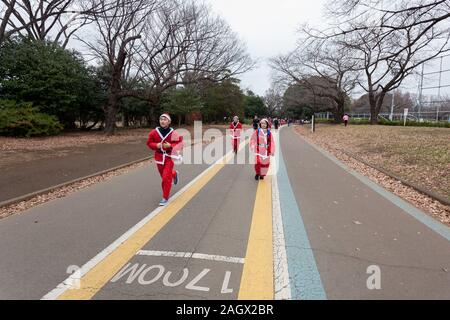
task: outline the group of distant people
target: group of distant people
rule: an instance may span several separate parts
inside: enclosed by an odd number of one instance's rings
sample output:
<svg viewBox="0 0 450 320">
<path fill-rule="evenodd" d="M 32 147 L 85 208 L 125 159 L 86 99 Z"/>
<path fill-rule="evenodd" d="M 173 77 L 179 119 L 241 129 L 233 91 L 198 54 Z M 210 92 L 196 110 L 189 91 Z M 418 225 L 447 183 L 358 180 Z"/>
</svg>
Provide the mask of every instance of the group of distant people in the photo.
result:
<svg viewBox="0 0 450 320">
<path fill-rule="evenodd" d="M 275 117 L 275 118 L 268 117 L 264 119 L 267 119 L 269 123 L 269 128 L 272 128 L 272 125 L 277 131 L 279 127 L 287 123 L 290 125 L 292 122 L 290 119 L 288 120 L 282 118 L 280 119 Z M 260 120 L 257 115 L 255 115 L 253 121 L 253 129 L 256 130 L 257 130 L 258 126 L 259 126 Z"/>
<path fill-rule="evenodd" d="M 154 158 L 162 181 L 161 185 L 162 189 L 162 198 L 158 205 L 164 206 L 168 203 L 172 186 L 178 183 L 180 174 L 179 171 L 174 169 L 175 163 L 181 163 L 182 156 L 180 154 L 183 147 L 183 138 L 175 129 L 170 126 L 171 122 L 171 116 L 167 113 L 163 113 L 159 118 L 159 126 L 150 132 L 147 142 L 147 146 L 155 152 Z M 274 117 L 272 124 L 272 118 L 263 118 L 260 121 L 256 115 L 253 122 L 255 129 L 250 141 L 250 146 L 255 155 L 255 180 L 263 180 L 267 174 L 270 164 L 270 157 L 275 153 L 275 143 L 270 128 L 274 125 L 276 129 L 285 122 Z M 241 137 L 242 124 L 240 122 L 238 116 L 234 116 L 233 120 L 230 124 L 233 152 L 237 154 Z"/>
<path fill-rule="evenodd" d="M 263 180 L 267 174 L 270 164 L 270 157 L 275 153 L 275 143 L 270 129 L 274 124 L 277 130 L 281 122 L 277 119 L 273 119 L 273 123 L 271 118 L 264 118 L 260 119 L 255 115 L 253 122 L 253 127 L 254 131 L 250 140 L 250 148 L 255 154 L 255 180 Z M 232 124 L 228 127 L 231 131 L 232 144 L 234 153 L 237 154 L 239 146 L 239 142 L 241 137 L 242 125 L 239 121 L 238 117 L 234 115 Z"/>
<path fill-rule="evenodd" d="M 170 126 L 171 122 L 171 116 L 167 113 L 163 113 L 159 118 L 159 126 L 150 132 L 146 145 L 156 153 L 154 157 L 157 168 L 162 180 L 162 198 L 159 205 L 164 207 L 168 202 L 172 185 L 178 184 L 180 173 L 174 169 L 174 164 L 182 162 L 181 151 L 183 147 L 183 137 L 179 135 L 175 129 Z M 254 131 L 250 140 L 250 147 L 255 155 L 255 180 L 263 180 L 269 170 L 270 162 L 270 157 L 274 155 L 275 149 L 275 142 L 272 136 L 271 128 L 278 130 L 279 127 L 286 124 L 291 125 L 292 120 L 267 117 L 260 119 L 255 115 L 252 123 Z M 229 126 L 231 133 L 231 140 L 233 151 L 237 155 L 241 137 L 242 125 L 239 120 L 239 116 L 234 116 L 232 121 Z M 343 121 L 347 125 L 348 117 Z"/>
</svg>

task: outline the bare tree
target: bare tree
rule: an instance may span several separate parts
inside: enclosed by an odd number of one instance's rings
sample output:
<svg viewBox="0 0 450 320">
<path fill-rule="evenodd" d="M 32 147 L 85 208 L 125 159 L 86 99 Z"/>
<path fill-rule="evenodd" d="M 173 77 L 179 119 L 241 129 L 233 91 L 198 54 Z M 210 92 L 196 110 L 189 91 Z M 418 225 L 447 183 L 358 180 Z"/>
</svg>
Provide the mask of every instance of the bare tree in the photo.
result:
<svg viewBox="0 0 450 320">
<path fill-rule="evenodd" d="M 115 9 L 94 17 L 100 37 L 94 41 L 82 39 L 96 56 L 109 68 L 111 80 L 108 99 L 105 107 L 106 117 L 106 134 L 113 134 L 120 99 L 124 97 L 135 97 L 148 101 L 150 114 L 154 114 L 154 109 L 159 105 L 163 92 L 174 87 L 206 80 L 218 81 L 245 71 L 252 67 L 252 61 L 246 53 L 245 48 L 238 40 L 236 36 L 222 19 L 213 17 L 209 8 L 194 1 L 173 0 L 169 1 L 115 0 L 119 4 Z"/>
<path fill-rule="evenodd" d="M 2 44 L 6 37 L 6 32 L 9 21 L 12 14 L 13 13 L 16 2 L 16 0 L 1 0 L 0 3 L 0 18 L 1 16 L 0 25 L 0 45 Z"/>
<path fill-rule="evenodd" d="M 276 83 L 272 83 L 271 87 L 265 92 L 264 99 L 265 104 L 268 112 L 268 116 L 273 117 L 274 115 L 278 115 L 281 113 L 283 105 L 283 100 L 282 87 Z"/>
<path fill-rule="evenodd" d="M 400 0 L 389 2 L 390 3 L 380 0 L 329 0 L 326 7 L 328 10 L 328 17 L 337 19 L 335 25 L 342 25 L 342 20 L 353 21 L 370 16 L 378 18 L 378 25 L 383 28 L 386 28 L 386 32 L 423 24 L 434 26 L 445 22 L 450 16 L 450 3 L 446 0 Z M 340 30 L 346 33 L 353 31 L 344 25 Z M 363 25 L 358 28 L 365 28 Z M 408 17 L 416 17 L 411 19 Z"/>
<path fill-rule="evenodd" d="M 348 101 L 348 97 L 357 84 L 359 74 L 358 69 L 358 62 L 353 59 L 351 50 L 334 39 L 322 39 L 315 37 L 307 37 L 300 41 L 301 45 L 295 50 L 289 54 L 271 59 L 271 66 L 278 74 L 278 80 L 286 79 L 289 82 L 294 82 L 301 85 L 309 90 L 316 97 L 329 99 L 329 110 L 332 111 L 335 117 L 335 121 L 339 123 L 344 113 L 344 109 Z"/>
<path fill-rule="evenodd" d="M 334 2 L 335 16 L 342 19 L 344 13 L 351 15 L 346 21 L 341 21 L 339 25 L 330 30 L 306 30 L 310 35 L 320 39 L 326 39 L 339 37 L 341 45 L 346 47 L 353 52 L 355 60 L 359 62 L 365 78 L 358 84 L 368 93 L 371 112 L 371 123 L 375 125 L 378 121 L 378 116 L 387 93 L 398 88 L 407 77 L 416 71 L 417 67 L 441 54 L 450 50 L 448 45 L 450 36 L 449 28 L 450 6 L 449 1 L 431 0 L 397 1 L 392 3 L 389 8 L 383 7 L 383 1 L 367 0 L 343 0 Z"/>
<path fill-rule="evenodd" d="M 98 3 L 93 5 L 92 1 L 84 0 L 0 0 L 5 8 L 4 13 L 0 27 L 0 43 L 14 34 L 17 34 L 39 40 L 49 40 L 56 43 L 60 43 L 62 47 L 66 47 L 71 37 L 82 27 L 91 21 L 90 15 L 98 10 Z"/>
<path fill-rule="evenodd" d="M 411 112 L 414 108 L 414 100 L 409 92 L 404 92 L 398 89 L 387 93 L 380 110 L 380 112 L 386 113 L 390 113 L 391 104 L 394 100 L 394 112 L 397 113 L 403 113 L 403 109 L 408 108 Z M 360 97 L 352 102 L 351 111 L 359 113 L 366 113 L 370 112 L 370 108 L 369 95 L 366 93 Z"/>
<path fill-rule="evenodd" d="M 196 42 L 194 31 L 196 20 L 195 12 L 189 12 L 186 2 L 176 1 L 167 1 L 158 6 L 160 7 L 147 17 L 147 21 L 143 30 L 143 38 L 139 45 L 134 49 L 135 54 L 130 62 L 126 76 L 129 81 L 136 84 L 141 83 L 144 88 L 143 92 L 129 92 L 133 95 L 148 100 L 151 122 L 155 122 L 154 111 L 160 103 L 162 95 L 165 91 L 178 85 L 187 83 L 196 78 L 194 74 L 183 77 L 183 71 L 186 76 L 187 70 L 185 64 L 188 51 Z"/>
<path fill-rule="evenodd" d="M 134 77 L 129 78 L 132 83 L 141 83 L 145 89 L 144 93 L 135 92 L 134 94 L 148 101 L 150 110 L 150 121 L 154 121 L 154 110 L 160 103 L 162 95 L 166 90 L 179 86 L 185 86 L 203 82 L 217 82 L 244 72 L 253 67 L 253 62 L 245 51 L 245 46 L 240 42 L 227 24 L 221 18 L 213 16 L 209 7 L 194 1 L 173 0 L 166 2 L 148 18 L 141 43 L 133 56 L 133 63 L 129 69 L 134 71 Z"/>
<path fill-rule="evenodd" d="M 105 67 L 109 74 L 109 78 L 108 97 L 104 107 L 105 115 L 105 133 L 109 135 L 114 134 L 116 127 L 117 114 L 119 109 L 119 102 L 121 98 L 131 95 L 123 88 L 124 76 L 126 72 L 126 65 L 130 63 L 130 59 L 135 51 L 136 44 L 142 37 L 148 17 L 157 7 L 157 0 L 96 0 L 92 2 L 100 9 L 92 15 L 97 32 L 95 39 L 76 38 L 86 44 L 93 54 L 99 61 L 102 66 Z"/>
<path fill-rule="evenodd" d="M 166 90 L 179 85 L 187 85 L 206 80 L 213 81 L 219 81 L 247 71 L 253 67 L 253 63 L 245 51 L 245 47 L 237 38 L 225 21 L 218 17 L 213 16 L 209 7 L 192 1 L 169 1 L 150 17 L 145 29 L 141 47 L 136 52 L 134 64 L 137 71 L 136 75 L 142 82 L 147 84 L 146 91 L 146 96 L 151 108 L 158 104 L 161 94 Z"/>
<path fill-rule="evenodd" d="M 427 31 L 418 26 L 399 30 L 388 34 L 383 33 L 383 29 L 376 27 L 369 29 L 361 29 L 352 33 L 354 39 L 346 40 L 345 45 L 354 52 L 361 64 L 361 68 L 365 75 L 365 81 L 358 84 L 369 94 L 369 100 L 371 108 L 371 123 L 376 124 L 378 120 L 378 116 L 385 97 L 388 92 L 398 88 L 407 77 L 417 70 L 417 67 L 441 54 L 442 53 L 449 50 L 448 45 L 450 34 L 445 30 L 435 30 L 431 29 Z"/>
<path fill-rule="evenodd" d="M 283 96 L 282 115 L 286 114 L 289 109 L 297 108 L 301 107 L 305 105 L 310 105 L 310 99 L 302 88 L 298 83 L 292 83 L 291 85 L 287 85 L 286 90 L 284 90 Z"/>
<path fill-rule="evenodd" d="M 290 94 L 285 94 L 285 100 L 291 104 L 306 106 L 310 108 L 314 113 L 319 112 L 332 111 L 330 112 L 336 113 L 336 103 L 333 96 L 330 92 L 335 90 L 334 88 L 329 86 L 330 80 L 319 76 L 311 76 L 297 82 L 292 83 L 288 88 Z"/>
</svg>

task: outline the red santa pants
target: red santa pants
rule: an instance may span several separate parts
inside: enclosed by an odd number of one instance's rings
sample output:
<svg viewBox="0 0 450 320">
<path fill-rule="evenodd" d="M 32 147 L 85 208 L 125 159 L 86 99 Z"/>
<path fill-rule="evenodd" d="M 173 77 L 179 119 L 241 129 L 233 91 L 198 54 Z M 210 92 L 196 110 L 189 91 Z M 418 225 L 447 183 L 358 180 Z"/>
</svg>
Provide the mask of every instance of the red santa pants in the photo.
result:
<svg viewBox="0 0 450 320">
<path fill-rule="evenodd" d="M 233 151 L 237 152 L 239 144 L 239 139 L 232 139 Z"/>
<path fill-rule="evenodd" d="M 270 158 L 262 159 L 259 157 L 257 157 L 255 165 L 255 170 L 256 174 L 257 174 L 264 177 L 266 176 L 269 169 L 270 163 Z"/>
<path fill-rule="evenodd" d="M 163 198 L 165 199 L 169 199 L 171 187 L 172 187 L 173 178 L 176 176 L 176 171 L 172 168 L 174 168 L 174 163 L 172 159 L 170 158 L 166 158 L 164 164 L 157 164 L 157 167 L 162 179 L 162 184 Z"/>
</svg>

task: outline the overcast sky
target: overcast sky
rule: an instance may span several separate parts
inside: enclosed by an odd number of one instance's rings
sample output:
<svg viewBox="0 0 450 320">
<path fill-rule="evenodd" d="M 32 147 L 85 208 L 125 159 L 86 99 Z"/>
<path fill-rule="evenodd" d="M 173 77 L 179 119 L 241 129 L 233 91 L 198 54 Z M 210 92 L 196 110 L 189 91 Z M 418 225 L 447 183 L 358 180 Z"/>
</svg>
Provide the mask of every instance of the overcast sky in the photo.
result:
<svg viewBox="0 0 450 320">
<path fill-rule="evenodd" d="M 270 86 L 271 77 L 267 59 L 276 55 L 286 53 L 294 48 L 297 39 L 296 32 L 300 25 L 307 22 L 314 25 L 320 25 L 325 0 L 204 0 L 210 4 L 215 12 L 219 14 L 228 22 L 231 27 L 247 45 L 248 51 L 253 58 L 259 61 L 257 68 L 239 77 L 242 81 L 241 85 L 243 89 L 249 88 L 258 95 L 263 95 Z"/>
<path fill-rule="evenodd" d="M 307 22 L 313 25 L 321 25 L 321 18 L 326 0 L 201 0 L 210 5 L 213 12 L 225 19 L 232 29 L 247 46 L 247 50 L 253 59 L 258 60 L 258 65 L 254 70 L 240 76 L 242 89 L 249 89 L 262 97 L 271 84 L 270 68 L 267 60 L 279 54 L 284 54 L 295 48 L 297 37 L 296 32 L 302 24 Z M 69 46 L 82 52 L 87 53 L 85 46 L 77 41 L 72 41 Z M 87 34 L 94 31 L 89 30 L 94 26 L 88 26 L 84 29 Z"/>
<path fill-rule="evenodd" d="M 296 32 L 302 24 L 306 23 L 321 28 L 326 27 L 325 19 L 323 15 L 326 0 L 203 0 L 210 4 L 213 10 L 227 21 L 231 27 L 247 45 L 248 51 L 253 58 L 259 61 L 258 66 L 254 70 L 240 76 L 242 89 L 250 89 L 257 94 L 262 96 L 271 85 L 271 71 L 267 59 L 280 54 L 284 54 L 295 48 L 297 37 Z M 437 89 L 425 89 L 426 86 L 432 87 L 438 85 L 438 74 L 424 76 L 424 95 L 437 95 Z M 419 77 L 413 76 L 404 81 L 400 89 L 414 93 L 418 92 Z M 442 83 L 449 86 L 441 89 L 441 94 L 450 94 L 450 71 L 442 74 Z M 439 59 L 425 65 L 425 73 L 439 70 Z M 356 97 L 365 93 L 358 87 L 352 94 Z M 450 63 L 450 57 L 445 57 L 443 65 Z"/>
<path fill-rule="evenodd" d="M 286 53 L 294 49 L 298 38 L 297 31 L 302 24 L 307 23 L 320 29 L 326 27 L 324 15 L 326 0 L 202 0 L 210 5 L 212 10 L 226 20 L 231 27 L 246 45 L 248 51 L 252 58 L 258 60 L 258 65 L 254 70 L 239 76 L 242 89 L 249 89 L 262 97 L 269 88 L 271 83 L 271 69 L 268 64 L 268 59 L 277 55 Z M 423 95 L 437 95 L 438 91 L 435 87 L 439 82 L 439 74 L 434 72 L 438 71 L 440 60 L 436 59 L 431 63 L 425 65 L 424 90 Z M 419 76 L 413 76 L 404 81 L 400 90 L 418 94 Z M 450 95 L 450 71 L 442 74 L 441 84 L 446 86 L 440 91 L 441 95 Z M 351 96 L 356 98 L 365 92 L 357 86 Z M 450 65 L 450 55 L 443 60 L 443 66 Z M 74 47 L 79 50 L 84 51 L 80 43 L 75 43 Z M 425 88 L 435 86 L 430 89 Z"/>
</svg>

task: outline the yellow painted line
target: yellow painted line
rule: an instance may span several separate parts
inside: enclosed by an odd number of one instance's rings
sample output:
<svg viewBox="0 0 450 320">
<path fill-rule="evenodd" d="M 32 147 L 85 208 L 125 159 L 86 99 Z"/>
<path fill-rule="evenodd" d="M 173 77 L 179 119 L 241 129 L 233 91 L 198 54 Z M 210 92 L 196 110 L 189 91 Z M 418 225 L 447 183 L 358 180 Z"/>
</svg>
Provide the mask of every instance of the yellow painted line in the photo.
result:
<svg viewBox="0 0 450 320">
<path fill-rule="evenodd" d="M 273 263 L 272 219 L 272 203 L 271 176 L 267 175 L 265 179 L 259 181 L 256 196 L 252 221 L 243 270 L 238 298 L 240 300 L 274 300 Z"/>
<path fill-rule="evenodd" d="M 144 225 L 123 243 L 114 251 L 94 267 L 81 278 L 79 288 L 67 290 L 58 297 L 58 300 L 87 300 L 92 298 L 116 273 L 120 271 L 125 264 L 147 243 L 186 205 L 233 157 L 233 154 L 229 154 L 224 160 L 214 164 L 208 172 L 198 180 L 188 189 L 177 198 L 170 203 L 156 216 Z M 245 147 L 246 142 L 241 144 L 241 149 Z"/>
</svg>

